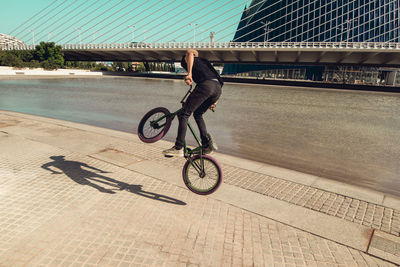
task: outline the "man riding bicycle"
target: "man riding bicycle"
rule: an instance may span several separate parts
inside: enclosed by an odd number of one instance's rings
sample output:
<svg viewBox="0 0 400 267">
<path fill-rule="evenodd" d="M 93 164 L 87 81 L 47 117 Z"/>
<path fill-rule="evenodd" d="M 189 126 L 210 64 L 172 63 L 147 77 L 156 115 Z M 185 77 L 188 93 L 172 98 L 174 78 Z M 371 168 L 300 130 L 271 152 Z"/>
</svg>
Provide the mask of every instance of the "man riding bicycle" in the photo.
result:
<svg viewBox="0 0 400 267">
<path fill-rule="evenodd" d="M 203 150 L 206 154 L 210 153 L 214 150 L 216 150 L 216 146 L 211 137 L 207 132 L 206 126 L 202 115 L 209 109 L 213 110 L 214 109 L 221 94 L 221 90 L 223 83 L 220 76 L 208 60 L 197 56 L 199 52 L 190 48 L 182 58 L 181 63 L 182 67 L 187 70 L 188 74 L 185 76 L 184 80 L 187 85 L 191 85 L 195 82 L 196 86 L 193 92 L 189 96 L 178 115 L 179 121 L 178 132 L 175 144 L 172 148 L 163 151 L 163 154 L 167 156 L 183 156 L 183 149 L 187 126 L 187 122 L 192 113 L 198 126 L 200 133 Z"/>
</svg>

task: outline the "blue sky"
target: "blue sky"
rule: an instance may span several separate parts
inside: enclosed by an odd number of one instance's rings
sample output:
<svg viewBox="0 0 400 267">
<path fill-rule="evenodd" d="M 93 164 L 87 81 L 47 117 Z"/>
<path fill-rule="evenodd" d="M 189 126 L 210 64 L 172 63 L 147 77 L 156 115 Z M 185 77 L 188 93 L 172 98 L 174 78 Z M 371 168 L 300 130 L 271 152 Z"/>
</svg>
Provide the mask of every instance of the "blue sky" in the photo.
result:
<svg viewBox="0 0 400 267">
<path fill-rule="evenodd" d="M 215 41 L 230 41 L 233 36 L 245 5 L 249 5 L 251 1 L 241 0 L 34 0 L 7 1 L 3 0 L 1 15 L 0 33 L 10 34 L 29 44 L 36 43 L 49 40 L 59 43 L 118 43 L 135 41 L 140 42 L 165 42 L 174 41 L 179 42 L 208 41 L 210 32 L 215 32 Z"/>
</svg>

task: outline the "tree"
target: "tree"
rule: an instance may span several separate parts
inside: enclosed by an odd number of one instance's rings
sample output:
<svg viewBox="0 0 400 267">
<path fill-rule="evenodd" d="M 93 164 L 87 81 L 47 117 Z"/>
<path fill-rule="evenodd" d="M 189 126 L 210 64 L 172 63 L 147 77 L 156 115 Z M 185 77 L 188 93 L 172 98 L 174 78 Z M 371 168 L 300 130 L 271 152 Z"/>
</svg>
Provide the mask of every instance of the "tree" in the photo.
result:
<svg viewBox="0 0 400 267">
<path fill-rule="evenodd" d="M 34 59 L 42 63 L 43 68 L 48 69 L 56 69 L 64 66 L 64 59 L 61 46 L 56 46 L 54 42 L 41 42 L 40 44 L 36 46 L 34 53 Z"/>
<path fill-rule="evenodd" d="M 10 66 L 20 68 L 24 67 L 24 63 L 18 55 L 9 51 L 5 51 L 5 53 L 1 55 L 0 62 L 1 65 Z"/>
</svg>

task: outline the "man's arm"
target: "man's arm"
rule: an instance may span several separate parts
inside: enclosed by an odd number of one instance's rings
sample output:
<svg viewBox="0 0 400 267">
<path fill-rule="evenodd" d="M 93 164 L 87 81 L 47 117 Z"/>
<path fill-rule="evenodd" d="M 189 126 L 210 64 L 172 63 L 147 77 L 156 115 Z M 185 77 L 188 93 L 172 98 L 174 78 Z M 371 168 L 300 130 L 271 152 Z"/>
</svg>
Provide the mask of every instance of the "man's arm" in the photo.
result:
<svg viewBox="0 0 400 267">
<path fill-rule="evenodd" d="M 185 61 L 187 65 L 187 69 L 188 73 L 186 77 L 185 78 L 185 83 L 188 85 L 192 85 L 193 81 L 192 76 L 192 72 L 194 61 L 194 53 L 192 52 L 187 52 L 185 57 Z"/>
<path fill-rule="evenodd" d="M 46 170 L 50 171 L 54 174 L 61 174 L 62 172 L 55 171 L 50 168 L 50 166 L 53 166 L 52 162 L 44 164 L 41 166 L 41 167 Z"/>
</svg>

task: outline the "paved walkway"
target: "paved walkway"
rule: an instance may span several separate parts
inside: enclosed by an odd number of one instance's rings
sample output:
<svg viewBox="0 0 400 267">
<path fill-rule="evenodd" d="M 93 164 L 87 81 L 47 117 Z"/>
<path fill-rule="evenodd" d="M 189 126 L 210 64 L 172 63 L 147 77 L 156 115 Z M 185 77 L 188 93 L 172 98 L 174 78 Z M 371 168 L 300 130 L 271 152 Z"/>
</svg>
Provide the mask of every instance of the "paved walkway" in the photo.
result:
<svg viewBox="0 0 400 267">
<path fill-rule="evenodd" d="M 182 158 L 166 159 L 160 152 L 172 144 L 162 141 L 152 144 L 141 143 L 136 135 L 74 123 L 10 112 L 0 110 L 0 266 L 257 266 L 397 266 L 400 262 L 400 199 L 377 192 L 259 163 L 249 161 L 217 153 L 214 157 L 221 163 L 224 173 L 224 182 L 215 194 L 208 196 L 198 196 L 186 189 L 181 178 Z"/>
</svg>

